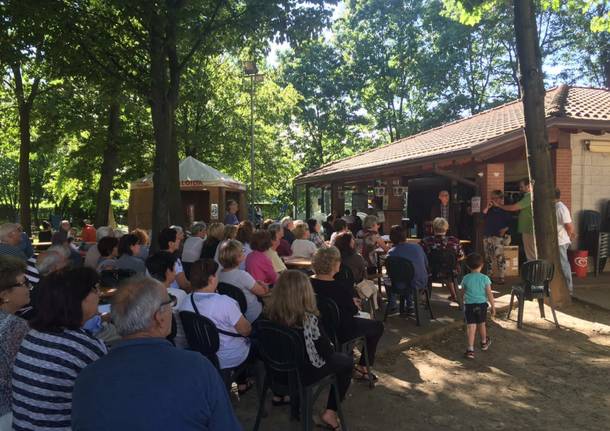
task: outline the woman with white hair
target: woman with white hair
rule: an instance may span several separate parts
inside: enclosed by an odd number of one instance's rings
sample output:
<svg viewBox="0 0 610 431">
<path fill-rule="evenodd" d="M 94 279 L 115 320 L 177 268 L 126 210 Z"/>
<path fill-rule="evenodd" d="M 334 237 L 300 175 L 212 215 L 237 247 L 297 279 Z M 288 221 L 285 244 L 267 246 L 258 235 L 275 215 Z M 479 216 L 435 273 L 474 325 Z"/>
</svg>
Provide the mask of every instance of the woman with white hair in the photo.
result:
<svg viewBox="0 0 610 431">
<path fill-rule="evenodd" d="M 284 230 L 284 238 L 291 246 L 292 242 L 296 239 L 292 232 L 295 226 L 295 223 L 291 217 L 285 216 L 287 217 L 282 218 L 281 223 L 282 226 Z"/>
<path fill-rule="evenodd" d="M 456 263 L 460 260 L 464 259 L 465 255 L 458 238 L 453 236 L 446 236 L 449 229 L 449 224 L 445 218 L 438 217 L 433 220 L 432 226 L 434 235 L 423 238 L 422 242 L 420 243 L 428 257 L 428 261 L 430 262 L 430 253 L 434 250 L 448 250 L 456 255 Z M 455 286 L 451 282 L 447 284 L 450 294 L 448 298 L 450 301 L 457 302 Z M 459 262 L 453 270 L 455 276 L 459 273 Z"/>
</svg>

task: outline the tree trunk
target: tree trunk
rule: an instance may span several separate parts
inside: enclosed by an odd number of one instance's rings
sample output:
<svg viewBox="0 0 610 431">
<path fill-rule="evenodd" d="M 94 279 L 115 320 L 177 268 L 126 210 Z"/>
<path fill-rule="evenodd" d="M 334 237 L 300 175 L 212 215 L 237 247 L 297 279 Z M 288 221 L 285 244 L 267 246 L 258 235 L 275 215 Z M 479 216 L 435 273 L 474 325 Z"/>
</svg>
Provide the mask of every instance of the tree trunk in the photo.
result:
<svg viewBox="0 0 610 431">
<path fill-rule="evenodd" d="M 108 116 L 107 140 L 103 155 L 103 159 L 100 180 L 98 189 L 95 222 L 95 227 L 105 226 L 108 224 L 108 220 L 111 203 L 111 195 L 114 177 L 118 165 L 119 159 L 118 153 L 119 147 L 120 117 L 120 106 L 117 95 L 113 93 L 109 107 Z"/>
<path fill-rule="evenodd" d="M 171 203 L 170 208 L 170 223 L 184 227 L 184 212 L 182 207 L 180 187 L 179 168 L 178 139 L 177 141 L 177 130 L 175 122 L 175 109 L 173 109 L 171 113 L 171 137 L 168 170 L 168 175 L 171 183 L 176 185 L 175 195 L 170 198 Z"/>
<path fill-rule="evenodd" d="M 174 12 L 161 15 L 154 4 L 151 5 L 150 40 L 151 75 L 150 100 L 153 127 L 155 139 L 155 154 L 153 176 L 153 201 L 152 234 L 151 247 L 153 251 L 158 250 L 157 237 L 159 231 L 173 223 L 181 223 L 180 217 L 172 219 L 182 208 L 179 183 L 177 147 L 173 131 L 175 123 L 175 109 L 177 98 L 179 72 L 169 63 L 175 61 L 175 33 L 176 17 Z"/>
<path fill-rule="evenodd" d="M 20 139 L 19 164 L 19 220 L 22 227 L 27 234 L 31 236 L 31 210 L 30 206 L 31 200 L 30 155 L 31 149 L 30 120 L 31 112 L 34 98 L 36 95 L 39 80 L 37 79 L 32 87 L 30 95 L 26 98 L 24 90 L 20 64 L 16 63 L 11 66 L 13 72 L 15 83 L 15 92 L 18 103 Z"/>
<path fill-rule="evenodd" d="M 555 275 L 551 284 L 551 295 L 557 306 L 568 305 L 571 301 L 564 277 L 560 269 L 559 252 L 554 195 L 555 188 L 545 120 L 544 90 L 539 43 L 537 35 L 533 0 L 514 0 L 514 24 L 518 57 L 520 69 L 520 86 L 522 90 L 528 165 L 529 173 L 533 187 L 533 205 L 534 227 L 538 258 L 551 262 L 555 267 Z"/>
</svg>

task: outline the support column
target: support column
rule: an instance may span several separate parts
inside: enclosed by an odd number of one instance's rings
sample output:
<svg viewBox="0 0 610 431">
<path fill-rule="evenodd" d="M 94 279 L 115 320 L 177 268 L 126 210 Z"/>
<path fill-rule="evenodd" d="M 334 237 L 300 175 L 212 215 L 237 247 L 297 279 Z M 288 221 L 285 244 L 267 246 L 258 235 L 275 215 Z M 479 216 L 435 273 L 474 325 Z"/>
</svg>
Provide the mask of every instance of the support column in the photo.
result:
<svg viewBox="0 0 610 431">
<path fill-rule="evenodd" d="M 481 183 L 481 197 L 482 201 L 481 203 L 482 209 L 486 207 L 490 201 L 491 192 L 494 190 L 499 190 L 504 191 L 505 176 L 504 165 L 503 163 L 489 163 L 483 165 L 482 168 L 483 175 Z"/>
<path fill-rule="evenodd" d="M 305 188 L 305 219 L 307 220 L 310 218 L 311 214 L 311 202 L 310 189 L 310 185 L 306 183 Z"/>
<path fill-rule="evenodd" d="M 561 190 L 561 200 L 568 208 L 571 212 L 572 186 L 572 153 L 570 148 L 562 148 L 560 147 L 553 150 L 551 154 L 552 158 L 552 163 L 554 175 L 555 186 Z"/>
<path fill-rule="evenodd" d="M 239 194 L 239 206 L 240 220 L 245 220 L 247 217 L 247 211 L 248 205 L 246 197 L 246 192 L 242 191 Z"/>
<path fill-rule="evenodd" d="M 219 188 L 218 206 L 219 204 L 219 221 L 224 222 L 225 215 L 226 211 L 226 201 L 227 203 L 226 194 L 226 190 L 223 186 Z M 243 219 L 247 219 L 247 210 L 244 208 L 239 208 L 238 218 Z"/>
<path fill-rule="evenodd" d="M 343 191 L 343 186 L 336 183 L 331 183 L 331 212 L 335 215 L 340 216 L 344 213 L 345 207 L 345 199 Z"/>
<path fill-rule="evenodd" d="M 393 177 L 386 180 L 386 193 L 388 196 L 388 205 L 384 212 L 386 221 L 384 228 L 384 233 L 388 234 L 392 225 L 400 225 L 402 221 L 402 211 L 404 204 L 404 200 L 401 195 L 397 196 L 394 195 L 394 187 L 401 187 L 401 181 L 400 177 Z"/>
<path fill-rule="evenodd" d="M 224 208 L 220 206 L 220 188 L 216 187 L 210 187 L 209 192 L 210 218 L 209 222 L 217 222 L 220 220 L 224 219 Z M 216 216 L 212 210 L 214 205 L 217 205 L 218 210 L 218 214 Z"/>
</svg>

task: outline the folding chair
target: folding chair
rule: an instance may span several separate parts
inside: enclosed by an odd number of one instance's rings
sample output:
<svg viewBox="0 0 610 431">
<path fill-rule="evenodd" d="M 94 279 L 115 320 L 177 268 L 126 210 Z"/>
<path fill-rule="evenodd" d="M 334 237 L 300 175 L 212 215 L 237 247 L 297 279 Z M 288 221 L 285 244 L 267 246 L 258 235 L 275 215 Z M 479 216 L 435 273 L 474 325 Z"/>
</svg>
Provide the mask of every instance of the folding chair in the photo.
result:
<svg viewBox="0 0 610 431">
<path fill-rule="evenodd" d="M 368 350 L 365 337 L 361 336 L 340 343 L 338 338 L 337 329 L 341 320 L 340 311 L 334 300 L 316 294 L 318 308 L 321 314 L 320 319 L 324 330 L 335 346 L 337 346 L 337 351 L 352 355 L 354 347 L 360 344 L 362 344 L 361 355 L 364 355 L 365 364 L 368 370 L 371 371 L 369 363 Z M 369 387 L 372 388 L 376 385 L 370 372 L 368 374 Z"/>
<path fill-rule="evenodd" d="M 235 300 L 238 304 L 242 313 L 245 314 L 247 310 L 247 301 L 243 291 L 237 287 L 231 284 L 222 282 L 218 283 L 217 290 L 219 294 L 228 296 Z"/>
<path fill-rule="evenodd" d="M 457 277 L 455 274 L 455 270 L 457 265 L 457 257 L 453 251 L 446 249 L 432 249 L 428 255 L 428 260 L 430 272 L 429 283 L 429 288 L 431 292 L 432 282 L 441 283 L 443 287 L 446 287 L 448 283 L 453 283 L 455 289 L 457 301 L 460 309 L 463 309 L 462 300 L 458 291 L 459 289 Z"/>
<path fill-rule="evenodd" d="M 385 261 L 387 273 L 391 282 L 390 287 L 390 293 L 400 296 L 400 311 L 403 312 L 404 303 L 407 294 L 412 294 L 415 310 L 417 326 L 421 326 L 420 308 L 419 299 L 419 292 L 411 286 L 414 275 L 414 270 L 412 262 L 405 258 L 394 256 L 388 256 Z M 423 289 L 426 298 L 426 302 L 425 306 L 429 313 L 430 319 L 434 319 L 430 299 L 430 294 L 428 289 Z M 388 318 L 389 304 L 384 315 L 384 321 Z"/>
<path fill-rule="evenodd" d="M 347 424 L 341 406 L 336 375 L 330 374 L 317 381 L 307 385 L 303 384 L 300 372 L 305 362 L 304 340 L 296 330 L 283 326 L 267 320 L 258 320 L 255 324 L 255 328 L 258 335 L 256 341 L 257 350 L 265 365 L 266 373 L 260 398 L 256 419 L 253 430 L 258 431 L 264 410 L 267 391 L 278 381 L 283 382 L 287 381 L 291 405 L 291 420 L 296 420 L 300 418 L 302 431 L 311 431 L 314 427 L 312 416 L 315 402 L 323 390 L 329 386 L 334 393 L 338 403 L 338 409 L 337 413 L 342 425 L 342 430 L 347 430 Z"/>
<path fill-rule="evenodd" d="M 554 321 L 557 328 L 559 328 L 559 324 L 556 315 L 555 309 L 551 295 L 549 285 L 554 275 L 554 266 L 549 262 L 542 260 L 535 260 L 524 263 L 521 268 L 521 272 L 522 284 L 512 286 L 509 308 L 507 315 L 507 319 L 509 319 L 513 306 L 513 300 L 516 295 L 519 306 L 518 313 L 517 324 L 518 328 L 522 328 L 524 306 L 525 300 L 530 300 L 537 299 L 539 306 L 541 318 L 545 318 L 544 303 L 544 298 L 548 296 Z"/>
</svg>

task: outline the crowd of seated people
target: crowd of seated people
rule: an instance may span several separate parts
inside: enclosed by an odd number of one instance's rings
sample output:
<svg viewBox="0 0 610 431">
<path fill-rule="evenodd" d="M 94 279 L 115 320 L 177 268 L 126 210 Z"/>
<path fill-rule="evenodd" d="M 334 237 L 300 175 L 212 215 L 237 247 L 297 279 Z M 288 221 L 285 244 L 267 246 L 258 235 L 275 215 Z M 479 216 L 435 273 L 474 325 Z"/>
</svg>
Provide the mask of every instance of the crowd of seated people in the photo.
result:
<svg viewBox="0 0 610 431">
<path fill-rule="evenodd" d="M 384 332 L 384 325 L 361 310 L 361 295 L 357 288 L 377 267 L 379 250 L 412 261 L 416 273 L 411 287 L 423 290 L 428 284 L 427 254 L 440 248 L 453 251 L 458 261 L 464 256 L 457 239 L 447 235 L 447 222 L 439 217 L 433 224 L 435 235 L 424 239 L 420 246 L 407 243 L 405 230 L 398 226 L 391 227 L 389 246 L 380 236 L 378 218 L 368 215 L 355 236 L 349 229 L 358 223 L 330 216 L 322 225 L 317 219 L 303 221 L 285 217 L 280 221 L 266 220 L 258 230 L 249 220 L 232 224 L 195 222 L 189 230 L 174 225 L 157 232 L 155 245 L 149 244 L 150 233 L 140 228 L 127 233 L 105 226 L 87 229 L 86 249 L 82 248 L 83 262 L 72 261 L 69 241 L 60 241 L 37 256 L 27 256 L 28 248 L 18 224 L 0 224 L 0 340 L 6 348 L 6 363 L 0 364 L 0 425 L 13 423 L 17 429 L 34 429 L 42 421 L 50 427 L 85 429 L 113 429 L 122 418 L 133 429 L 162 424 L 177 429 L 200 429 L 194 424 L 206 422 L 208 429 L 240 429 L 217 371 L 199 354 L 183 350 L 189 348 L 179 312 L 196 311 L 211 320 L 219 331 L 218 365 L 221 370 L 238 368 L 257 359 L 251 342 L 258 320 L 267 319 L 302 332 L 307 359 L 301 374 L 307 383 L 334 372 L 339 380 L 339 398 L 343 399 L 352 380 L 376 380 L 373 369 L 378 344 Z M 369 352 L 354 365 L 352 356 L 337 353 L 338 346 L 332 346 L 322 326 L 316 298 L 332 299 L 339 309 L 340 320 L 333 330 L 340 343 L 362 336 Z M 98 307 L 104 271 L 122 271 L 132 276 L 119 285 L 110 301 L 110 313 L 102 316 Z M 329 427 L 338 428 L 337 403 L 332 391 L 320 419 Z M 166 388 L 189 394 L 169 416 L 164 412 L 171 397 Z M 36 397 L 60 371 L 61 390 L 46 390 L 44 409 Z M 286 269 L 295 257 L 311 261 L 312 272 Z M 252 387 L 247 372 L 234 376 L 240 394 Z M 165 382 L 161 392 L 137 370 L 143 370 Z M 287 394 L 274 393 L 273 406 L 280 406 L 290 402 Z M 222 289 L 223 285 L 239 290 L 246 306 Z M 136 410 L 142 406 L 151 406 L 150 415 L 121 414 Z M 91 418 L 95 409 L 106 409 L 115 413 Z M 63 224 L 57 238 L 73 235 Z M 60 366 L 53 361 L 56 357 L 66 358 Z M 93 384 L 103 386 L 99 393 L 91 389 Z M 390 308 L 395 306 L 395 298 L 388 298 Z M 27 306 L 34 312 L 20 314 Z"/>
</svg>

